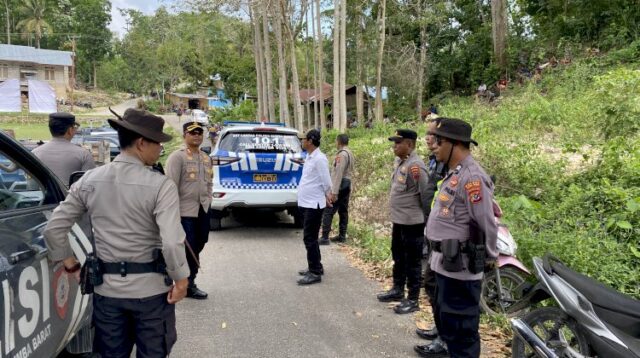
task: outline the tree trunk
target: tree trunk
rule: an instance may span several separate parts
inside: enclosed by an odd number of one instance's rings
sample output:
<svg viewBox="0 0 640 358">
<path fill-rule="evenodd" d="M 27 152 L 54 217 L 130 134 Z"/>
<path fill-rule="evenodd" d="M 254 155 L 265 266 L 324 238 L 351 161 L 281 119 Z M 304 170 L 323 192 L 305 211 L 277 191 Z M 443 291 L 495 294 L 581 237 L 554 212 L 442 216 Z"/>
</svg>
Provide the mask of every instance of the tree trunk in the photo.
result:
<svg viewBox="0 0 640 358">
<path fill-rule="evenodd" d="M 98 88 L 97 81 L 97 62 L 95 61 L 93 61 L 93 84 L 94 90 Z"/>
<path fill-rule="evenodd" d="M 295 41 L 293 35 L 289 27 L 289 36 L 291 56 L 292 87 L 293 99 L 293 106 L 296 128 L 301 131 L 304 129 L 302 121 L 303 119 L 302 109 L 300 97 L 299 86 L 299 82 L 297 66 L 296 51 Z"/>
<path fill-rule="evenodd" d="M 327 129 L 326 117 L 325 114 L 324 85 L 324 81 L 323 44 L 323 35 L 321 29 L 321 11 L 320 0 L 316 0 L 316 27 L 319 41 L 318 46 L 318 85 L 316 86 L 319 91 L 319 94 L 317 102 L 315 102 L 319 104 L 319 113 L 321 125 L 321 129 Z"/>
<path fill-rule="evenodd" d="M 5 0 L 4 3 L 5 3 L 6 19 L 6 30 L 7 40 L 7 44 L 11 44 L 11 34 L 10 19 L 9 0 Z"/>
<path fill-rule="evenodd" d="M 279 115 L 279 119 L 281 123 L 285 123 L 288 127 L 291 125 L 289 116 L 288 103 L 287 81 L 286 64 L 284 45 L 282 35 L 282 14 L 280 9 L 276 17 L 275 30 L 277 44 L 278 56 L 279 84 L 279 102 L 280 106 Z"/>
<path fill-rule="evenodd" d="M 266 99 L 268 103 L 268 121 L 275 121 L 275 102 L 273 90 L 273 71 L 270 40 L 268 17 L 269 17 L 268 5 L 265 1 L 263 8 L 263 42 L 266 73 L 267 88 Z"/>
<path fill-rule="evenodd" d="M 375 103 L 376 109 L 375 111 L 376 121 L 382 122 L 383 118 L 382 89 L 381 79 L 382 75 L 382 66 L 384 50 L 385 36 L 386 1 L 387 0 L 381 0 L 379 3 L 378 15 L 379 37 L 377 63 L 376 74 L 377 72 L 376 89 L 376 94 Z"/>
<path fill-rule="evenodd" d="M 342 10 L 341 0 L 334 0 L 334 17 L 333 40 L 333 86 L 332 117 L 332 128 L 340 128 L 341 118 L 341 101 L 342 97 L 340 94 L 341 87 L 340 82 L 340 46 L 341 24 L 341 8 Z"/>
<path fill-rule="evenodd" d="M 363 90 L 364 86 L 363 77 L 363 65 L 362 60 L 363 52 L 361 49 L 363 41 L 363 30 L 361 26 L 362 16 L 362 5 L 359 5 L 355 12 L 357 12 L 356 19 L 356 33 L 357 43 L 361 44 L 355 48 L 356 64 L 356 103 L 356 117 L 357 121 L 361 126 L 364 122 L 364 95 Z"/>
<path fill-rule="evenodd" d="M 263 75 L 264 77 L 263 68 L 263 63 L 262 48 L 260 26 L 260 18 L 256 11 L 250 10 L 250 17 L 252 14 L 252 23 L 254 30 L 254 56 L 256 68 L 257 90 L 258 105 L 256 115 L 256 120 L 260 121 L 264 114 L 264 106 Z"/>
<path fill-rule="evenodd" d="M 422 118 L 423 96 L 425 70 L 426 68 L 427 37 L 426 24 L 421 23 L 420 34 L 420 59 L 419 63 L 417 85 L 418 85 L 417 92 L 416 105 L 417 119 L 420 121 Z M 422 5 L 420 10 L 422 12 L 426 11 Z M 421 16 L 422 22 L 425 19 Z"/>
<path fill-rule="evenodd" d="M 341 95 L 340 103 L 341 119 L 339 128 L 340 132 L 345 132 L 347 127 L 347 115 L 346 92 L 346 6 L 347 0 L 341 0 L 341 10 L 340 14 L 341 18 L 340 27 L 340 97 Z"/>
<path fill-rule="evenodd" d="M 306 76 L 306 85 L 307 91 L 311 88 L 310 79 L 310 61 L 309 46 L 310 32 L 309 26 L 314 26 L 309 24 L 309 15 L 307 12 L 304 17 L 307 19 L 305 28 L 306 28 L 305 54 Z M 309 98 L 306 99 L 305 106 L 305 115 L 306 119 L 305 128 L 316 128 L 313 126 L 312 119 L 311 108 Z M 313 40 L 311 43 L 313 44 Z"/>
<path fill-rule="evenodd" d="M 313 128 L 319 129 L 319 122 L 318 103 L 320 103 L 318 100 L 318 79 L 317 68 L 318 56 L 316 48 L 316 23 L 314 7 L 314 4 L 311 4 L 311 14 L 310 19 L 312 38 L 313 39 L 312 43 L 314 47 L 313 50 L 313 61 L 312 65 L 313 73 L 313 86 L 314 90 L 313 92 L 314 102 L 312 106 L 313 112 Z"/>
<path fill-rule="evenodd" d="M 491 0 L 492 26 L 492 31 L 494 55 L 497 65 L 503 75 L 506 69 L 506 51 L 507 19 L 506 0 Z"/>
</svg>

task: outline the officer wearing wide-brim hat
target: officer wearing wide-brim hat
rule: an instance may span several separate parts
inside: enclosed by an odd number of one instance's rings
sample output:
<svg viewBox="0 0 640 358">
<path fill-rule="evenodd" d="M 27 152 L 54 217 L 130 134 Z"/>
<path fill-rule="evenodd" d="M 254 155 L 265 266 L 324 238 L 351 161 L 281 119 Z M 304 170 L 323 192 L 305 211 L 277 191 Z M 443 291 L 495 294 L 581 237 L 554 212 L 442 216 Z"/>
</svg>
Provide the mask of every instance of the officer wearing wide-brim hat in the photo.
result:
<svg viewBox="0 0 640 358">
<path fill-rule="evenodd" d="M 185 234 L 179 220 L 179 198 L 175 184 L 168 178 L 152 170 L 150 166 L 158 160 L 161 150 L 161 142 L 169 141 L 172 137 L 162 132 L 164 120 L 146 111 L 128 108 L 122 117 L 108 122 L 117 130 L 122 152 L 111 163 L 87 172 L 81 179 L 72 185 L 66 199 L 54 211 L 43 234 L 49 249 L 50 258 L 55 261 L 62 260 L 67 272 L 76 273 L 80 268 L 80 262 L 74 256 L 68 236 L 71 227 L 86 213 L 90 215 L 95 241 L 95 254 L 100 262 L 103 283 L 96 284 L 93 297 L 94 351 L 104 357 L 129 357 L 135 343 L 138 356 L 163 357 L 168 356 L 177 338 L 175 326 L 175 304 L 186 296 L 189 274 L 184 245 Z"/>
<path fill-rule="evenodd" d="M 208 295 L 205 291 L 198 288 L 195 282 L 199 267 L 199 255 L 208 241 L 209 231 L 209 214 L 212 197 L 212 183 L 213 173 L 211 160 L 207 154 L 199 149 L 203 141 L 204 128 L 199 122 L 191 121 L 183 124 L 184 147 L 177 150 L 170 154 L 166 163 L 166 175 L 174 181 L 178 188 L 180 200 L 180 213 L 182 226 L 186 234 L 187 242 L 187 259 L 190 271 L 189 282 L 187 297 L 198 299 L 206 299 Z"/>
<path fill-rule="evenodd" d="M 71 139 L 75 136 L 80 125 L 73 114 L 64 112 L 58 112 L 49 114 L 49 129 L 52 136 L 51 141 L 36 148 L 31 152 L 38 158 L 66 185 L 68 185 L 71 174 L 77 171 L 85 171 L 95 168 L 95 164 L 91 152 L 86 149 L 71 143 Z"/>
<path fill-rule="evenodd" d="M 442 182 L 427 224 L 427 236 L 433 249 L 430 259 L 430 267 L 436 274 L 435 310 L 434 314 L 439 321 L 439 335 L 447 344 L 451 357 L 480 357 L 480 338 L 478 333 L 479 319 L 479 300 L 481 292 L 484 260 L 497 257 L 497 228 L 493 211 L 493 184 L 489 177 L 479 164 L 475 161 L 470 152 L 470 144 L 478 144 L 471 136 L 472 126 L 461 119 L 441 118 L 433 133 L 437 143 L 434 153 L 438 161 L 446 164 L 451 169 Z M 423 357 L 433 357 L 437 356 L 425 349 L 426 346 L 416 346 L 415 350 Z M 479 246 L 483 246 L 486 251 L 486 258 Z"/>
<path fill-rule="evenodd" d="M 423 161 L 416 152 L 417 132 L 407 129 L 398 129 L 394 135 L 388 138 L 394 143 L 393 149 L 396 156 L 391 181 L 390 200 L 390 210 L 392 225 L 392 238 L 391 249 L 394 262 L 393 271 L 393 287 L 389 290 L 378 295 L 378 300 L 385 302 L 403 300 L 393 309 L 397 314 L 404 314 L 419 310 L 418 298 L 420 289 L 420 281 L 422 270 L 422 255 L 424 240 L 424 227 L 430 204 L 427 169 Z M 405 284 L 408 289 L 407 299 L 405 299 Z"/>
</svg>

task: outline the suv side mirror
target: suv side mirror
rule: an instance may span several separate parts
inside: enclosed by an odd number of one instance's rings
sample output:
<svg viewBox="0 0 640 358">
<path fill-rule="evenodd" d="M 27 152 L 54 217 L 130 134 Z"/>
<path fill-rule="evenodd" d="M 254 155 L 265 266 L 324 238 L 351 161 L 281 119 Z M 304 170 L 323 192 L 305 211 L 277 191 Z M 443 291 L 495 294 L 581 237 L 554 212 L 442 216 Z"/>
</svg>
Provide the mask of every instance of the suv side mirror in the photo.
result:
<svg viewBox="0 0 640 358">
<path fill-rule="evenodd" d="M 207 147 L 201 147 L 200 149 L 204 152 L 208 154 L 211 154 L 211 149 L 213 149 L 209 146 L 205 146 Z"/>
<path fill-rule="evenodd" d="M 73 173 L 72 173 L 69 179 L 69 187 L 80 179 L 85 173 L 84 171 L 77 171 Z"/>
</svg>

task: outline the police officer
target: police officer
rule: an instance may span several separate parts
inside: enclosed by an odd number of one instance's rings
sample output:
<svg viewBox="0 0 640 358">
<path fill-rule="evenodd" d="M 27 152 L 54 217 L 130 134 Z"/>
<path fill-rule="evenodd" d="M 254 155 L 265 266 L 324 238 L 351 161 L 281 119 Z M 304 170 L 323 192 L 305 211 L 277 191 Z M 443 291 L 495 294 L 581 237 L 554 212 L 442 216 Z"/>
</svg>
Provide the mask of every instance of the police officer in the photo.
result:
<svg viewBox="0 0 640 358">
<path fill-rule="evenodd" d="M 71 139 L 75 136 L 80 125 L 75 120 L 75 116 L 69 113 L 59 112 L 49 114 L 49 129 L 52 136 L 52 140 L 45 144 L 33 149 L 32 153 L 42 161 L 64 184 L 68 186 L 71 174 L 77 171 L 85 171 L 95 168 L 95 163 L 91 153 L 87 150 L 71 143 Z"/>
<path fill-rule="evenodd" d="M 78 181 L 72 185 L 66 199 L 54 211 L 43 233 L 48 247 L 50 258 L 55 261 L 62 260 L 67 272 L 77 273 L 84 258 L 75 258 L 67 234 L 75 222 L 88 212 L 93 228 L 96 255 L 103 270 L 102 283 L 96 286 L 93 297 L 94 351 L 102 357 L 129 357 L 135 343 L 138 357 L 167 357 L 177 338 L 175 326 L 175 303 L 185 297 L 188 283 L 189 269 L 186 261 L 184 244 L 185 234 L 179 222 L 179 197 L 175 184 L 168 178 L 150 169 L 150 165 L 158 160 L 162 148 L 160 143 L 170 141 L 172 137 L 162 132 L 164 120 L 146 111 L 129 108 L 119 120 L 109 120 L 110 125 L 117 130 L 122 152 L 109 164 L 89 171 Z"/>
<path fill-rule="evenodd" d="M 329 234 L 331 230 L 331 225 L 334 215 L 337 211 L 339 215 L 339 235 L 331 239 L 340 242 L 345 242 L 348 223 L 348 208 L 351 189 L 351 178 L 354 166 L 354 155 L 348 147 L 349 139 L 348 134 L 339 134 L 336 139 L 336 146 L 338 151 L 333 163 L 333 169 L 331 177 L 333 194 L 336 200 L 332 207 L 326 207 L 323 214 L 322 233 L 322 237 L 319 242 L 320 245 L 330 245 Z"/>
<path fill-rule="evenodd" d="M 389 290 L 378 295 L 378 301 L 387 302 L 402 299 L 401 303 L 393 309 L 398 314 L 410 313 L 419 310 L 418 298 L 420 289 L 421 259 L 423 255 L 424 233 L 425 218 L 427 217 L 430 206 L 428 178 L 425 164 L 415 151 L 417 135 L 415 131 L 400 128 L 389 140 L 394 142 L 393 150 L 396 155 L 390 193 L 390 203 L 391 219 L 393 224 L 391 249 L 394 262 L 393 271 L 393 287 Z M 408 295 L 406 300 L 404 295 L 405 283 L 408 288 Z"/>
<path fill-rule="evenodd" d="M 431 268 L 436 273 L 435 314 L 438 318 L 439 335 L 446 342 L 451 358 L 480 357 L 479 316 L 479 304 L 485 260 L 497 258 L 497 228 L 493 211 L 493 184 L 489 177 L 472 156 L 470 152 L 470 143 L 477 144 L 471 137 L 472 127 L 467 123 L 458 119 L 442 118 L 432 133 L 435 137 L 437 145 L 434 151 L 437 160 L 446 164 L 451 169 L 443 180 L 427 225 L 427 235 L 433 250 L 430 260 Z M 415 349 L 422 357 L 434 357 L 441 356 Z"/>
<path fill-rule="evenodd" d="M 428 120 L 426 138 L 425 136 L 427 146 L 431 153 L 429 156 L 428 173 L 429 177 L 428 182 L 429 189 L 427 194 L 432 198 L 431 205 L 433 205 L 433 200 L 436 193 L 438 184 L 444 177 L 448 171 L 445 163 L 438 162 L 434 154 L 436 146 L 434 131 L 439 123 L 439 118 Z M 417 350 L 430 353 L 435 357 L 438 353 L 443 357 L 448 357 L 448 353 L 446 345 L 438 335 L 438 328 L 439 324 L 438 317 L 434 316 L 435 327 L 428 329 L 416 329 L 416 334 L 422 338 L 432 341 L 428 344 L 414 347 Z M 435 312 L 435 293 L 436 281 L 435 272 L 429 267 L 429 256 L 430 252 L 428 242 L 423 251 L 425 253 L 426 261 L 423 277 L 424 288 L 433 312 Z M 425 240 L 426 238 L 426 226 L 425 228 Z"/>
<path fill-rule="evenodd" d="M 198 299 L 206 299 L 208 294 L 197 287 L 195 280 L 199 266 L 199 255 L 208 241 L 209 231 L 209 214 L 212 197 L 212 163 L 208 155 L 199 149 L 203 141 L 204 128 L 197 122 L 193 121 L 184 123 L 183 128 L 184 147 L 171 153 L 166 162 L 166 175 L 174 181 L 178 188 L 180 200 L 180 210 L 181 222 L 187 238 L 187 250 L 186 255 L 190 270 L 189 285 L 187 292 L 187 297 Z"/>
</svg>

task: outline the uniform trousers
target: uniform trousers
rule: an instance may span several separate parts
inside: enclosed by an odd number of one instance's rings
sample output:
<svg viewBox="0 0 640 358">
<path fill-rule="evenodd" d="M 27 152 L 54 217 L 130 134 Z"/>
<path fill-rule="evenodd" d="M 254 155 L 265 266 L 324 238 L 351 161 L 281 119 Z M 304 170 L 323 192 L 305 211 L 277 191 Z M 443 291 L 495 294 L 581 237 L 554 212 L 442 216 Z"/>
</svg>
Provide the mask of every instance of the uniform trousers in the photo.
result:
<svg viewBox="0 0 640 358">
<path fill-rule="evenodd" d="M 348 223 L 348 209 L 351 190 L 351 186 L 347 186 L 346 188 L 339 190 L 338 196 L 336 201 L 332 207 L 326 207 L 323 212 L 322 229 L 322 235 L 323 239 L 328 239 L 333 218 L 336 212 L 338 212 L 339 218 L 339 238 L 346 238 Z"/>
<path fill-rule="evenodd" d="M 391 247 L 392 257 L 394 261 L 393 272 L 393 276 L 394 286 L 400 288 L 404 289 L 406 283 L 408 290 L 408 298 L 414 300 L 418 300 L 421 283 L 422 262 L 424 239 L 424 223 L 413 225 L 406 225 L 393 223 L 392 230 L 392 240 Z"/>
<path fill-rule="evenodd" d="M 316 208 L 317 209 L 298 207 L 303 217 L 303 241 L 307 252 L 308 270 L 315 274 L 319 274 L 323 272 L 323 267 L 321 261 L 321 255 L 318 240 L 318 235 L 319 233 L 324 209 Z"/>
<path fill-rule="evenodd" d="M 103 358 L 129 358 L 135 343 L 137 358 L 155 358 L 168 356 L 177 339 L 175 312 L 175 305 L 167 303 L 167 293 L 138 299 L 112 298 L 93 293 L 93 321 L 95 329 L 94 342 L 94 353 L 98 353 Z"/>
<path fill-rule="evenodd" d="M 455 279 L 436 273 L 436 303 L 434 307 L 434 314 L 437 318 L 436 323 L 438 327 L 440 336 L 447 345 L 451 358 L 479 358 L 481 346 L 479 332 L 479 319 L 480 315 L 479 302 L 482 284 L 482 280 L 464 281 Z"/>
<path fill-rule="evenodd" d="M 199 209 L 198 217 L 181 217 L 181 222 L 186 235 L 187 242 L 193 251 L 193 254 L 185 244 L 187 262 L 190 270 L 189 283 L 190 286 L 194 286 L 195 279 L 198 272 L 198 266 L 197 262 L 200 262 L 199 255 L 208 241 L 209 231 L 210 227 L 209 222 L 209 213 L 200 206 Z"/>
</svg>

